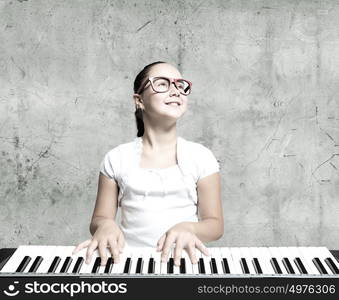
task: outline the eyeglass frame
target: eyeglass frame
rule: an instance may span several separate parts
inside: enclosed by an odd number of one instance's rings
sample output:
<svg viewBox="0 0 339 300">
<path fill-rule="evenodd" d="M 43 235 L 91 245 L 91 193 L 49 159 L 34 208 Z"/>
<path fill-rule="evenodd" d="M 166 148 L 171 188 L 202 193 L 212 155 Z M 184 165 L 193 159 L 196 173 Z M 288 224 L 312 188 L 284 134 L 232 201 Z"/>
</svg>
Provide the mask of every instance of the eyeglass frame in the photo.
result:
<svg viewBox="0 0 339 300">
<path fill-rule="evenodd" d="M 188 96 L 191 92 L 192 86 L 192 82 L 188 80 L 181 78 L 172 78 L 164 76 L 157 76 L 153 77 L 148 77 L 148 78 L 142 85 L 137 93 L 137 94 L 141 94 L 145 89 L 146 86 L 149 81 L 150 83 L 150 85 L 155 93 L 165 93 L 169 91 L 170 89 L 171 84 L 173 83 L 175 87 L 179 92 L 181 94 L 185 96 Z M 156 91 L 153 85 L 153 80 L 158 78 L 162 78 L 167 79 L 170 81 L 170 85 L 168 90 L 166 91 L 160 92 Z M 176 84 L 177 81 L 181 81 L 179 80 L 183 80 L 189 83 L 189 93 L 187 94 L 183 94 L 178 88 Z"/>
</svg>

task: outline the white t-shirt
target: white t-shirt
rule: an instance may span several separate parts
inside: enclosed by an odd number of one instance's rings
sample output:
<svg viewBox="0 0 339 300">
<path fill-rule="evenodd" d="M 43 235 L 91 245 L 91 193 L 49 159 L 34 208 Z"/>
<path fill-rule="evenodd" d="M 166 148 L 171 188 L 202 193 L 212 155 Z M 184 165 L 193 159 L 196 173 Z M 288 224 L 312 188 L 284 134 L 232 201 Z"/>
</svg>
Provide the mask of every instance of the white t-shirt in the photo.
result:
<svg viewBox="0 0 339 300">
<path fill-rule="evenodd" d="M 121 208 L 121 228 L 124 234 L 126 242 L 129 246 L 142 247 L 155 247 L 160 237 L 169 229 L 176 224 L 182 222 L 198 222 L 197 205 L 198 200 L 197 193 L 197 184 L 198 180 L 219 171 L 219 164 L 211 151 L 201 144 L 188 141 L 180 137 L 177 138 L 177 158 L 178 164 L 167 168 L 140 168 L 140 163 L 143 145 L 142 137 L 137 137 L 131 142 L 120 145 L 107 152 L 100 166 L 100 172 L 109 178 L 116 181 L 119 187 L 118 201 Z"/>
</svg>

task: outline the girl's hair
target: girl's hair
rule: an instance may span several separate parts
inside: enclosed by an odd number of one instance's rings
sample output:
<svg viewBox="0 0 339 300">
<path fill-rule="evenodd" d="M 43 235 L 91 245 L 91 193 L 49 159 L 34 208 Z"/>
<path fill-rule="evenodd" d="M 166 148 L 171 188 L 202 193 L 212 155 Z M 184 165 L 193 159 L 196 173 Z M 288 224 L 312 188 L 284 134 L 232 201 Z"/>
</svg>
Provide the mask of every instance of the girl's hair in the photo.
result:
<svg viewBox="0 0 339 300">
<path fill-rule="evenodd" d="M 137 93 L 147 77 L 149 72 L 154 65 L 162 63 L 167 63 L 162 61 L 158 61 L 147 65 L 142 69 L 136 77 L 134 83 L 134 93 Z M 143 136 L 144 132 L 144 124 L 143 119 L 142 110 L 143 109 L 139 108 L 135 111 L 136 124 L 137 128 L 137 137 L 139 137 Z"/>
</svg>

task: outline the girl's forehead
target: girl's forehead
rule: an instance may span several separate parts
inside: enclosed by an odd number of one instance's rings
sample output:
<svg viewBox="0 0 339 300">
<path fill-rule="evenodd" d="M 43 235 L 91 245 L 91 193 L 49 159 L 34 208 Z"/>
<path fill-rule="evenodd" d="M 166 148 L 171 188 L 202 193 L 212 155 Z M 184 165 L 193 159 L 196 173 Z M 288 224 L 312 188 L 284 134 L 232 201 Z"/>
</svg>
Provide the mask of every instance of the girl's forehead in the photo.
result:
<svg viewBox="0 0 339 300">
<path fill-rule="evenodd" d="M 165 63 L 161 63 L 161 64 L 154 65 L 149 72 L 149 77 L 163 76 L 167 77 L 176 78 L 181 78 L 181 75 L 179 71 L 173 66 L 169 64 Z"/>
</svg>

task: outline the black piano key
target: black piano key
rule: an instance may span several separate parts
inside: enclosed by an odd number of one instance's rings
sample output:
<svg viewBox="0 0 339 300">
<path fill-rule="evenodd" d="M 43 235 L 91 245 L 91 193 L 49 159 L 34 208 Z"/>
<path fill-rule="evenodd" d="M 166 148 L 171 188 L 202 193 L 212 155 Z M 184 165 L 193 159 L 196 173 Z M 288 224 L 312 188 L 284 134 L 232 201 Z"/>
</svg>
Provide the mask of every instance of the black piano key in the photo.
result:
<svg viewBox="0 0 339 300">
<path fill-rule="evenodd" d="M 250 274 L 250 272 L 245 258 L 241 258 L 240 263 L 244 274 Z"/>
<path fill-rule="evenodd" d="M 130 271 L 131 259 L 129 256 L 126 260 L 123 273 L 128 274 Z"/>
<path fill-rule="evenodd" d="M 169 258 L 169 260 L 167 264 L 167 273 L 169 274 L 173 274 L 174 270 L 173 272 L 174 268 L 174 260 L 173 258 Z"/>
<path fill-rule="evenodd" d="M 72 271 L 73 274 L 78 273 L 79 273 L 81 267 L 84 261 L 84 258 L 82 257 L 78 257 L 78 258 L 76 262 Z"/>
<path fill-rule="evenodd" d="M 54 273 L 61 260 L 62 259 L 58 256 L 57 256 L 53 259 L 52 263 L 47 272 L 50 273 Z"/>
<path fill-rule="evenodd" d="M 215 258 L 211 258 L 210 265 L 211 271 L 213 274 L 217 274 L 218 272 L 216 263 Z"/>
<path fill-rule="evenodd" d="M 63 265 L 60 270 L 60 273 L 67 273 L 68 270 L 70 266 L 72 261 L 73 261 L 72 257 L 68 257 L 70 256 L 66 257 L 66 258 Z"/>
<path fill-rule="evenodd" d="M 315 265 L 321 274 L 328 274 L 328 273 L 325 268 L 321 262 L 319 258 L 315 257 L 317 258 L 313 258 L 312 261 Z"/>
<path fill-rule="evenodd" d="M 30 261 L 31 261 L 31 257 L 27 256 L 25 256 L 21 262 L 16 270 L 16 272 L 23 272 L 27 266 Z"/>
<path fill-rule="evenodd" d="M 107 263 L 104 270 L 104 273 L 111 273 L 113 266 L 114 261 L 112 257 L 109 257 L 107 261 Z"/>
<path fill-rule="evenodd" d="M 258 260 L 257 258 L 253 258 L 252 262 L 254 267 L 257 274 L 263 274 L 263 272 L 260 265 Z"/>
<path fill-rule="evenodd" d="M 227 258 L 223 258 L 222 261 L 223 270 L 225 274 L 230 274 L 230 271 L 228 263 Z"/>
<path fill-rule="evenodd" d="M 284 265 L 286 269 L 289 274 L 295 274 L 295 272 L 288 258 L 286 257 L 285 256 L 282 260 Z"/>
<path fill-rule="evenodd" d="M 200 274 L 204 274 L 206 273 L 204 264 L 204 260 L 201 258 L 199 258 L 198 262 L 198 266 L 199 272 Z"/>
<path fill-rule="evenodd" d="M 142 258 L 138 258 L 136 268 L 136 273 L 139 274 L 141 273 L 141 271 L 143 264 L 143 260 Z"/>
<path fill-rule="evenodd" d="M 101 257 L 96 257 L 95 261 L 93 265 L 93 267 L 91 271 L 91 273 L 98 273 L 101 263 Z"/>
<path fill-rule="evenodd" d="M 326 264 L 328 265 L 331 270 L 333 274 L 339 274 L 339 270 L 336 265 L 332 259 L 332 258 L 329 257 L 325 259 Z"/>
<path fill-rule="evenodd" d="M 30 268 L 29 268 L 28 272 L 36 272 L 37 269 L 40 265 L 43 260 L 44 259 L 40 256 L 37 256 L 34 261 Z"/>
<path fill-rule="evenodd" d="M 37 269 L 40 265 L 43 260 L 44 259 L 40 256 L 37 256 L 34 261 L 30 268 L 29 268 L 28 272 L 36 272 Z"/>
<path fill-rule="evenodd" d="M 150 258 L 148 265 L 148 272 L 149 274 L 153 274 L 154 273 L 155 265 L 154 258 Z"/>
<path fill-rule="evenodd" d="M 270 261 L 273 268 L 276 274 L 282 274 L 282 271 L 278 263 L 276 258 L 274 256 Z"/>
<path fill-rule="evenodd" d="M 301 274 L 308 274 L 308 273 L 304 265 L 299 257 L 296 257 L 294 260 L 294 261 L 298 268 Z"/>
<path fill-rule="evenodd" d="M 180 263 L 180 274 L 186 274 L 186 265 L 185 258 L 181 258 Z"/>
</svg>

